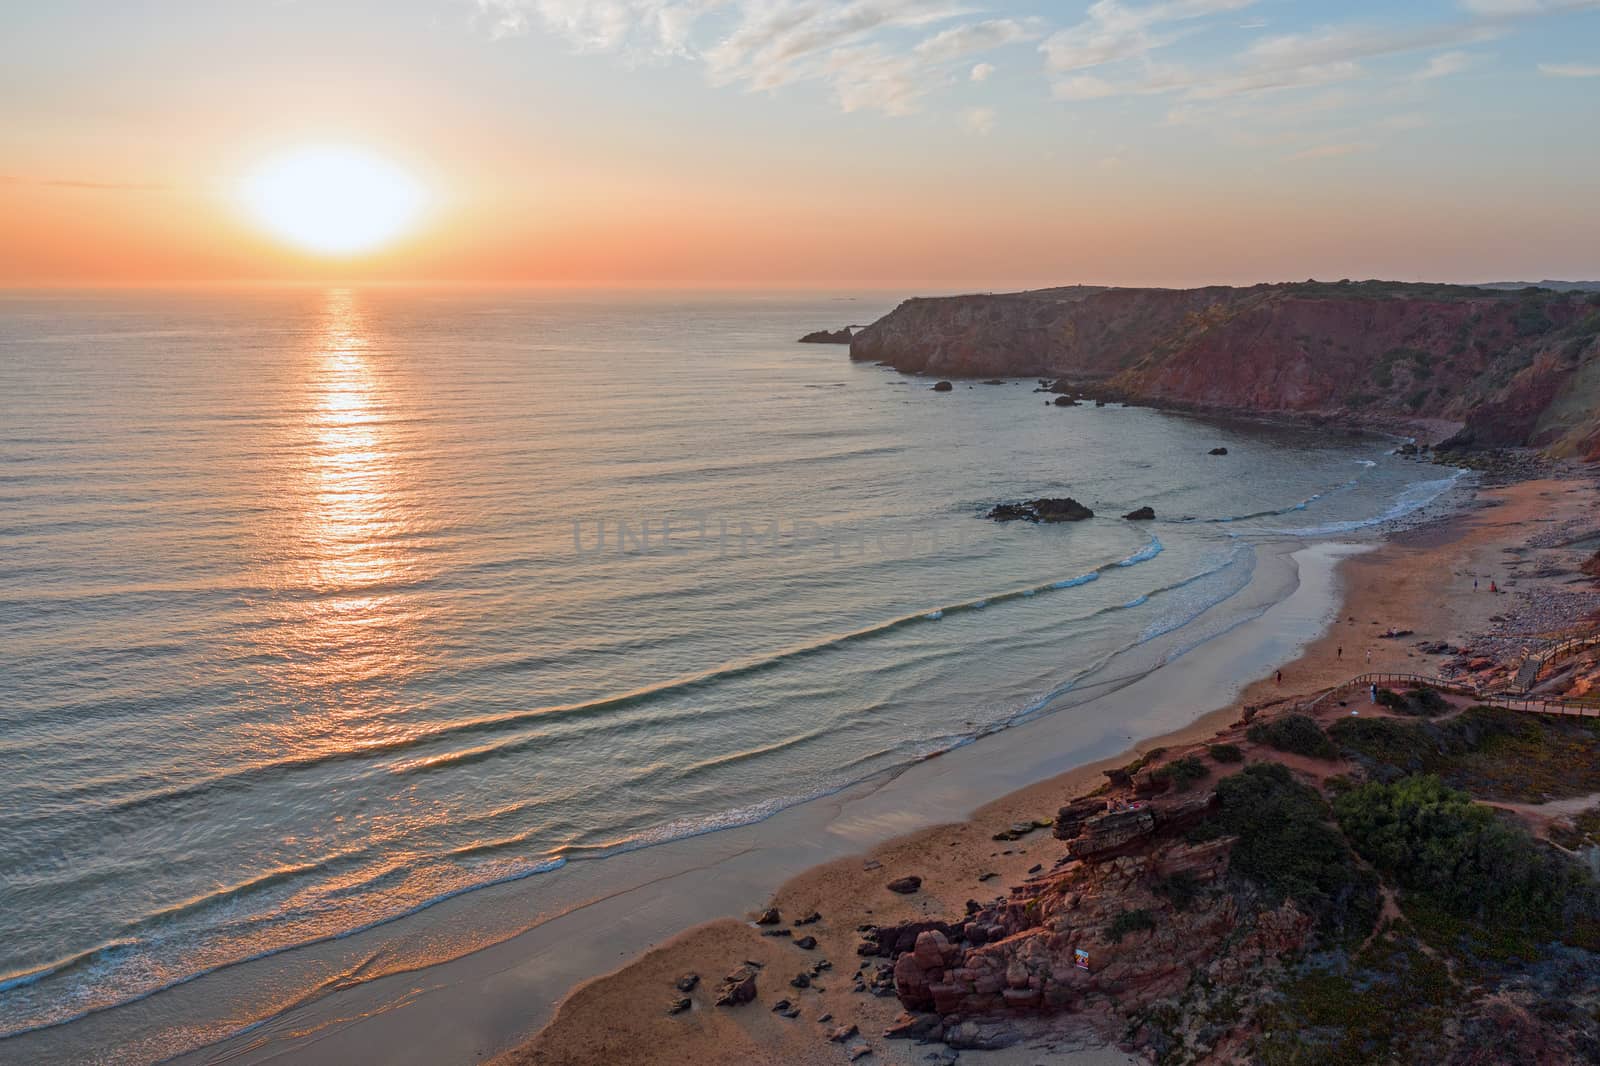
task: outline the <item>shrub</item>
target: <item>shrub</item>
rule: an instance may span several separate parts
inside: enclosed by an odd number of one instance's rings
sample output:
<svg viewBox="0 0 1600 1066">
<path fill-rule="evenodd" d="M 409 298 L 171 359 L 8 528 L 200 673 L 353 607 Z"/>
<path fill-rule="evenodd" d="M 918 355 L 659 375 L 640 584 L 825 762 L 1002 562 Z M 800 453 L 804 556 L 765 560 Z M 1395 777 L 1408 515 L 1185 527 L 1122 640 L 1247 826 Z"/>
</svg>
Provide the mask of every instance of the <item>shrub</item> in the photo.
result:
<svg viewBox="0 0 1600 1066">
<path fill-rule="evenodd" d="M 1305 756 L 1326 759 L 1335 759 L 1339 753 L 1327 736 L 1311 717 L 1296 713 L 1277 719 L 1252 725 L 1247 734 L 1252 742 L 1264 744 L 1275 749 Z"/>
<path fill-rule="evenodd" d="M 1168 780 L 1173 791 L 1183 791 L 1209 776 L 1209 770 L 1199 758 L 1191 755 L 1181 758 L 1152 771 L 1152 777 Z"/>
<path fill-rule="evenodd" d="M 1223 831 L 1240 837 L 1230 859 L 1232 872 L 1260 887 L 1272 900 L 1292 899 L 1304 910 L 1316 916 L 1325 927 L 1340 928 L 1362 937 L 1371 929 L 1377 915 L 1376 880 L 1369 871 L 1358 867 L 1338 830 L 1328 821 L 1328 808 L 1316 790 L 1298 781 L 1281 763 L 1255 763 L 1218 783 L 1219 810 L 1215 820 Z"/>
<path fill-rule="evenodd" d="M 1474 802 L 1468 794 L 1448 788 L 1435 776 L 1419 774 L 1392 784 L 1368 783 L 1339 796 L 1333 806 L 1340 825 L 1357 851 L 1406 889 L 1429 897 L 1454 916 L 1521 925 L 1547 923 L 1556 917 L 1572 883 L 1572 869 L 1538 846 L 1526 833 L 1500 822 L 1489 807 Z"/>
<path fill-rule="evenodd" d="M 1133 932 L 1154 930 L 1156 926 L 1155 919 L 1147 909 L 1137 909 L 1120 913 L 1106 929 L 1106 937 L 1114 943 L 1119 942 L 1126 935 Z"/>
<path fill-rule="evenodd" d="M 1209 746 L 1208 751 L 1211 758 L 1218 763 L 1235 764 L 1243 761 L 1244 755 L 1241 749 L 1236 745 L 1229 743 L 1218 743 Z"/>
<path fill-rule="evenodd" d="M 1425 717 L 1430 717 L 1444 712 L 1449 709 L 1449 704 L 1441 694 L 1434 689 L 1419 685 L 1402 694 L 1386 688 L 1377 689 L 1377 702 L 1399 713 Z"/>
</svg>

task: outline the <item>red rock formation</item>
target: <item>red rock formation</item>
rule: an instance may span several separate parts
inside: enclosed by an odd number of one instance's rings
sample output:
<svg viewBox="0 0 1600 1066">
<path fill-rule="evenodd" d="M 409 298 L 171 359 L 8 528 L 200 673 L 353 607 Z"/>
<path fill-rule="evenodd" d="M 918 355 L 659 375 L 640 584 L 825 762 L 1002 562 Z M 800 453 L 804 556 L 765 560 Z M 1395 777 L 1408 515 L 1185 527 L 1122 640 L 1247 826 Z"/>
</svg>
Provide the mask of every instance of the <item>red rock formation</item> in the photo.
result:
<svg viewBox="0 0 1600 1066">
<path fill-rule="evenodd" d="M 1438 417 L 1465 422 L 1462 445 L 1532 444 L 1570 454 L 1600 456 L 1600 294 L 1486 290 L 1458 286 L 1310 282 L 1294 284 L 1183 290 L 1067 288 L 1026 293 L 910 300 L 854 336 L 851 358 L 886 362 L 902 370 L 951 376 L 1028 375 L 1065 379 L 1103 394 L 1174 406 Z"/>
</svg>

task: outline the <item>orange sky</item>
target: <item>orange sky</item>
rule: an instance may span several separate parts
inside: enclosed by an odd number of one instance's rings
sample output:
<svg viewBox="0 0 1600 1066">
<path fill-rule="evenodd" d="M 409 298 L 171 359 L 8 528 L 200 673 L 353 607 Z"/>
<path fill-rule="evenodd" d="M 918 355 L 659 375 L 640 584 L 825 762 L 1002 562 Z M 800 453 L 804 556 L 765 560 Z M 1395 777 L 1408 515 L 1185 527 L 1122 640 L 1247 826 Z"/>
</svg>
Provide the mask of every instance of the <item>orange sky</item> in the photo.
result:
<svg viewBox="0 0 1600 1066">
<path fill-rule="evenodd" d="M 1383 5 L 1352 3 L 1291 23 L 1279 5 L 1228 0 L 1168 4 L 994 4 L 980 16 L 888 0 L 868 30 L 818 14 L 801 47 L 735 3 L 708 17 L 690 0 L 625 0 L 640 26 L 597 23 L 583 4 L 404 0 L 393 4 L 189 5 L 187 18 L 161 19 L 69 1 L 24 21 L 16 8 L 0 17 L 0 94 L 13 112 L 0 127 L 0 285 L 133 285 L 259 281 L 428 281 L 505 284 L 990 288 L 1053 283 L 1170 284 L 1374 276 L 1467 281 L 1600 274 L 1600 220 L 1592 190 L 1600 96 L 1569 43 L 1598 37 L 1595 5 L 1551 1 L 1549 16 L 1500 16 L 1491 0 L 1438 0 L 1399 17 Z M 350 145 L 394 161 L 428 187 L 432 205 L 417 229 L 376 254 L 330 259 L 296 251 L 241 208 L 241 183 L 267 159 L 308 142 Z"/>
</svg>

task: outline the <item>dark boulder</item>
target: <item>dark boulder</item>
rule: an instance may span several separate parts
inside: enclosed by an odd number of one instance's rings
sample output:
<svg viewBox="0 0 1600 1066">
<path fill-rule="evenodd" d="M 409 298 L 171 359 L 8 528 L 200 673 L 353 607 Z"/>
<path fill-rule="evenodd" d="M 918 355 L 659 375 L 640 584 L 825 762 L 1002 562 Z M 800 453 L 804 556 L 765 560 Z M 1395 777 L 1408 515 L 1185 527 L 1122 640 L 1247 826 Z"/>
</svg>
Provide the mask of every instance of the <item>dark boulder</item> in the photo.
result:
<svg viewBox="0 0 1600 1066">
<path fill-rule="evenodd" d="M 949 392 L 953 390 L 953 384 L 949 381 L 943 380 L 936 383 L 932 386 L 932 391 L 941 392 Z"/>
<path fill-rule="evenodd" d="M 1042 498 L 1032 502 L 1039 522 L 1081 521 L 1092 518 L 1095 514 L 1091 509 L 1072 498 Z"/>
<path fill-rule="evenodd" d="M 1227 448 L 1219 446 L 1210 450 L 1208 454 L 1215 456 L 1223 456 L 1229 454 Z"/>
<path fill-rule="evenodd" d="M 1145 521 L 1154 520 L 1156 516 L 1153 508 L 1147 505 L 1139 508 L 1124 515 L 1124 519 L 1132 521 Z"/>
<path fill-rule="evenodd" d="M 992 508 L 987 517 L 997 521 L 1022 520 L 1040 522 L 1082 521 L 1094 517 L 1094 512 L 1074 499 L 1068 498 L 1042 498 L 1017 504 L 1003 503 Z"/>
<path fill-rule="evenodd" d="M 1077 401 L 1067 396 L 1057 396 L 1053 402 L 1056 407 L 1070 407 L 1077 406 Z"/>
<path fill-rule="evenodd" d="M 922 881 L 921 876 L 910 875 L 890 881 L 886 886 L 891 892 L 899 894 L 912 894 L 919 891 Z"/>
<path fill-rule="evenodd" d="M 726 976 L 718 987 L 715 1002 L 717 1006 L 734 1006 L 748 1004 L 756 998 L 756 971 L 747 965 Z"/>
</svg>

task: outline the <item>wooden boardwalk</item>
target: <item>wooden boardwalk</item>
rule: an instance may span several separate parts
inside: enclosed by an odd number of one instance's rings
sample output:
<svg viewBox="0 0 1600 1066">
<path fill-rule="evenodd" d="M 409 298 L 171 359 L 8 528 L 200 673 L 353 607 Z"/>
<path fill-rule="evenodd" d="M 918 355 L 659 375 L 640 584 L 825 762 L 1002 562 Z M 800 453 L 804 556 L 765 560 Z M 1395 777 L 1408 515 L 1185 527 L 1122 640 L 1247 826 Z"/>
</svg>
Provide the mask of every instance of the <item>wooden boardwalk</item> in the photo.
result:
<svg viewBox="0 0 1600 1066">
<path fill-rule="evenodd" d="M 1480 704 L 1548 715 L 1600 718 L 1600 697 L 1568 698 L 1519 694 L 1483 689 L 1460 681 L 1416 674 L 1375 672 L 1358 675 L 1301 705 L 1302 710 L 1310 712 L 1342 693 L 1370 691 L 1372 687 L 1400 690 L 1422 686 L 1466 697 Z"/>
</svg>

